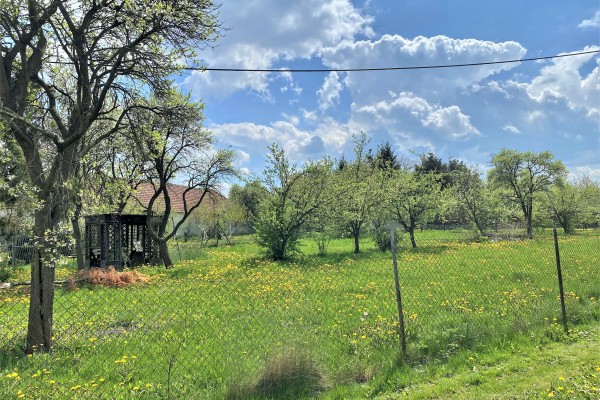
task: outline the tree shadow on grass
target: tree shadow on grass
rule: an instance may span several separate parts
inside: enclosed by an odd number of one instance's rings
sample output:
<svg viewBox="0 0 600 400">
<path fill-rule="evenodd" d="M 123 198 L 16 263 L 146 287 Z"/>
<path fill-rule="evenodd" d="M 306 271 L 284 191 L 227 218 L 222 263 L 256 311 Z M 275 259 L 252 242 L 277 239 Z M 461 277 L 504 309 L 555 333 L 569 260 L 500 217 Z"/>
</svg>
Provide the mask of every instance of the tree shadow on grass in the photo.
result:
<svg viewBox="0 0 600 400">
<path fill-rule="evenodd" d="M 449 250 L 451 246 L 444 244 L 427 244 L 429 245 L 419 246 L 415 248 L 410 247 L 408 248 L 403 248 L 401 251 L 402 254 L 441 254 Z"/>
<path fill-rule="evenodd" d="M 12 369 L 16 365 L 18 361 L 27 357 L 25 353 L 25 340 L 24 338 L 21 340 L 13 341 L 0 345 L 0 370 L 8 370 Z"/>
</svg>

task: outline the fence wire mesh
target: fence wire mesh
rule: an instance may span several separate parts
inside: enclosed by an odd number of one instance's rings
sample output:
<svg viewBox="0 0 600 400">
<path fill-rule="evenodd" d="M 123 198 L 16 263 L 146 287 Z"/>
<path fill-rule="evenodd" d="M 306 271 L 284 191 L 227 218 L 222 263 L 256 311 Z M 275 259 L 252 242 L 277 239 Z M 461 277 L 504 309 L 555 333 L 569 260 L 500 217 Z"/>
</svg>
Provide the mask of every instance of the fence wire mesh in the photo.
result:
<svg viewBox="0 0 600 400">
<path fill-rule="evenodd" d="M 146 266 L 120 274 L 114 271 L 75 275 L 75 265 L 67 260 L 56 265 L 57 281 L 54 305 L 54 344 L 51 354 L 23 355 L 29 304 L 28 265 L 4 267 L 3 285 L 0 294 L 0 397 L 55 398 L 242 398 L 266 396 L 285 397 L 293 378 L 295 390 L 322 391 L 337 385 L 364 383 L 398 365 L 400 354 L 398 312 L 390 251 L 381 252 L 367 239 L 362 240 L 362 254 L 352 254 L 352 239 L 332 240 L 325 256 L 317 256 L 316 246 L 307 240 L 302 254 L 287 262 L 270 262 L 259 257 L 258 248 L 250 240 L 238 239 L 234 246 L 199 248 L 196 241 L 179 242 L 172 254 L 181 259 L 173 269 Z M 459 351 L 476 351 L 488 345 L 501 346 L 518 335 L 557 335 L 562 331 L 556 260 L 552 231 L 540 230 L 533 241 L 501 236 L 479 241 L 471 230 L 442 228 L 416 232 L 416 250 L 405 237 L 397 254 L 409 362 L 420 363 L 447 359 Z M 572 326 L 600 320 L 600 230 L 587 230 L 559 238 L 568 325 Z"/>
</svg>

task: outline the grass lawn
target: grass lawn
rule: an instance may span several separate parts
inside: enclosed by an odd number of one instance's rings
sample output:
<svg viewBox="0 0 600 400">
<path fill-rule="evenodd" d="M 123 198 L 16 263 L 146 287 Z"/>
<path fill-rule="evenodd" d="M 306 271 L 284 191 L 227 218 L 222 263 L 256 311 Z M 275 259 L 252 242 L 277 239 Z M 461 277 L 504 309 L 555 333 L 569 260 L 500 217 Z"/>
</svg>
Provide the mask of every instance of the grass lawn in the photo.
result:
<svg viewBox="0 0 600 400">
<path fill-rule="evenodd" d="M 539 350 L 574 342 L 573 347 L 588 343 L 583 332 L 595 331 L 600 315 L 600 231 L 587 231 L 561 239 L 567 312 L 572 333 L 567 337 L 562 330 L 552 236 L 542 231 L 535 240 L 480 243 L 468 242 L 461 231 L 424 231 L 417 236 L 418 250 L 404 248 L 399 255 L 399 272 L 402 289 L 408 348 L 405 362 L 400 358 L 394 279 L 389 252 L 378 252 L 369 240 L 362 240 L 362 254 L 353 255 L 351 239 L 331 241 L 327 257 L 316 256 L 316 245 L 306 240 L 301 255 L 288 262 L 268 262 L 259 257 L 259 250 L 251 241 L 217 248 L 199 249 L 193 241 L 172 248 L 176 260 L 180 251 L 184 259 L 171 270 L 147 266 L 138 270 L 150 276 L 149 283 L 120 288 L 83 285 L 75 290 L 66 286 L 56 290 L 54 325 L 55 344 L 52 354 L 22 356 L 28 305 L 26 286 L 0 291 L 0 398 L 234 398 L 295 397 L 318 395 L 323 398 L 343 398 L 411 396 L 418 398 L 460 396 L 466 386 L 488 387 L 483 383 L 494 380 L 491 365 L 506 365 L 511 372 L 513 357 L 525 366 Z M 531 388 L 532 397 L 552 387 L 552 373 L 541 377 L 539 388 Z M 28 267 L 13 270 L 11 281 L 27 280 Z M 74 273 L 67 264 L 57 269 L 58 278 Z M 591 358 L 581 368 L 582 378 L 597 362 Z M 492 396 L 500 387 L 491 386 L 486 395 Z M 466 396 L 478 397 L 476 392 L 464 392 Z"/>
</svg>

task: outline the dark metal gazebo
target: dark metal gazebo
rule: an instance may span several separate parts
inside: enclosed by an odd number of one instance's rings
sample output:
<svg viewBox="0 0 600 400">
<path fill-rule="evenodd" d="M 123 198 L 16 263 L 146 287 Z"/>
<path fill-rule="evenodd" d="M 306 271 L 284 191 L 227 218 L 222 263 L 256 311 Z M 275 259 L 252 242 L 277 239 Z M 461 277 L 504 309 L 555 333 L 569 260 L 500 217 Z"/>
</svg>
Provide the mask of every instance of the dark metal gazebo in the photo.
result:
<svg viewBox="0 0 600 400">
<path fill-rule="evenodd" d="M 86 256 L 85 267 L 96 267 L 105 268 L 113 265 L 116 269 L 121 269 L 125 266 L 135 266 L 145 264 L 160 264 L 158 245 L 147 233 L 147 215 L 131 215 L 101 214 L 85 217 L 85 225 L 86 239 L 85 244 Z"/>
</svg>

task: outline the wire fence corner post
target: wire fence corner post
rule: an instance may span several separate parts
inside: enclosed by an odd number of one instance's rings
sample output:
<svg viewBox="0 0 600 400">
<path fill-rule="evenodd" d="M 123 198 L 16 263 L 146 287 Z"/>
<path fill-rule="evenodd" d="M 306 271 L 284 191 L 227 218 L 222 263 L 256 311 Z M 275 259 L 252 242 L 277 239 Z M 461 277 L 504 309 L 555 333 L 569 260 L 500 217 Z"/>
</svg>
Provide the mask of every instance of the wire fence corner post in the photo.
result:
<svg viewBox="0 0 600 400">
<path fill-rule="evenodd" d="M 395 282 L 395 289 L 398 312 L 399 324 L 400 338 L 401 350 L 403 359 L 406 359 L 406 342 L 404 321 L 402 301 L 401 291 L 397 262 L 397 255 L 394 234 L 395 229 L 394 224 L 390 224 L 390 237 L 393 266 Z"/>
<path fill-rule="evenodd" d="M 565 301 L 563 285 L 562 273 L 560 259 L 559 245 L 558 241 L 557 230 L 555 226 L 553 228 L 553 233 L 555 252 L 556 261 L 557 269 L 558 281 L 560 296 L 562 320 L 565 333 L 568 333 L 567 319 Z"/>
</svg>

